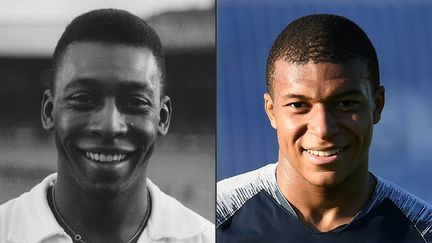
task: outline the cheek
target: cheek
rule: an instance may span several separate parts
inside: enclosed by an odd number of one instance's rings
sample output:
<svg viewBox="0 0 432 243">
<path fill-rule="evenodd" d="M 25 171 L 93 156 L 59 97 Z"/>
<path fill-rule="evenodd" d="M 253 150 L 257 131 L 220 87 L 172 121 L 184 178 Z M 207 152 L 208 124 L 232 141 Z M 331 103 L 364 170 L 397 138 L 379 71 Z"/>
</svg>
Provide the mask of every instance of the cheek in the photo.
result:
<svg viewBox="0 0 432 243">
<path fill-rule="evenodd" d="M 372 117 L 367 114 L 356 113 L 347 118 L 345 123 L 348 128 L 355 137 L 358 142 L 369 145 L 372 135 L 373 125 L 372 121 Z"/>
<path fill-rule="evenodd" d="M 55 125 L 55 130 L 60 138 L 62 138 L 70 136 L 74 134 L 78 130 L 84 126 L 86 125 L 82 122 L 86 120 L 85 117 L 78 115 L 73 112 L 67 112 L 58 112 L 56 117 L 55 115 L 54 119 Z"/>
<path fill-rule="evenodd" d="M 277 132 L 279 143 L 281 147 L 283 146 L 285 150 L 288 149 L 296 143 L 302 136 L 305 132 L 307 127 L 305 121 L 300 117 L 284 115 L 285 116 L 278 116 L 276 120 L 277 122 Z"/>
<path fill-rule="evenodd" d="M 157 136 L 157 119 L 153 117 L 153 118 L 148 117 L 144 119 L 137 117 L 136 117 L 128 119 L 128 125 L 131 131 L 130 135 L 131 134 L 135 134 L 135 139 L 139 140 L 139 141 L 147 143 L 155 140 Z"/>
</svg>

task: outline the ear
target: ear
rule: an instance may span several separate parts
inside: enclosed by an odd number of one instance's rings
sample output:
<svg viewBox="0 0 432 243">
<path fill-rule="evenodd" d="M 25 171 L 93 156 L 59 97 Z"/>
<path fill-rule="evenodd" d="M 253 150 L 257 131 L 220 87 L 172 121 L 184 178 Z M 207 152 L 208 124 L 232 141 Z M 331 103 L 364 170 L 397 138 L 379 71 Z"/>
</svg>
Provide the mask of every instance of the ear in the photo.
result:
<svg viewBox="0 0 432 243">
<path fill-rule="evenodd" d="M 170 125 L 170 122 L 172 111 L 171 101 L 169 97 L 168 96 L 164 96 L 161 100 L 161 107 L 159 113 L 158 133 L 158 134 L 163 136 L 164 135 L 167 133 Z"/>
<path fill-rule="evenodd" d="M 268 117 L 272 127 L 275 129 L 277 129 L 276 118 L 275 120 L 274 111 L 274 105 L 273 100 L 271 96 L 267 91 L 264 95 L 264 100 L 265 104 L 264 109 L 265 107 L 265 111 Z"/>
<path fill-rule="evenodd" d="M 43 97 L 41 107 L 41 117 L 43 128 L 48 131 L 53 130 L 54 126 L 53 111 L 54 104 L 53 103 L 53 96 L 50 90 L 48 89 L 43 93 Z"/>
<path fill-rule="evenodd" d="M 373 123 L 376 124 L 380 121 L 381 117 L 381 114 L 383 110 L 385 102 L 385 88 L 382 86 L 380 86 L 377 91 L 375 97 L 374 104 L 373 119 Z"/>
</svg>

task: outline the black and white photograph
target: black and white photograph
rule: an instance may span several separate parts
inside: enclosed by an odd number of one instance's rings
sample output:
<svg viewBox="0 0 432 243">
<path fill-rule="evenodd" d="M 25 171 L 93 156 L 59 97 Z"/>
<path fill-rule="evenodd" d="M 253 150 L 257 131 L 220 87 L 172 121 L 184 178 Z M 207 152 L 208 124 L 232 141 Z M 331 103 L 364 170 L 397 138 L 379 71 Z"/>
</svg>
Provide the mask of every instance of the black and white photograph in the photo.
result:
<svg viewBox="0 0 432 243">
<path fill-rule="evenodd" d="M 106 0 L 86 1 L 26 0 L 22 1 L 0 0 L 0 242 L 215 242 L 214 224 L 215 204 L 216 49 L 215 44 L 215 2 L 211 0 L 159 1 L 120 1 Z"/>
</svg>

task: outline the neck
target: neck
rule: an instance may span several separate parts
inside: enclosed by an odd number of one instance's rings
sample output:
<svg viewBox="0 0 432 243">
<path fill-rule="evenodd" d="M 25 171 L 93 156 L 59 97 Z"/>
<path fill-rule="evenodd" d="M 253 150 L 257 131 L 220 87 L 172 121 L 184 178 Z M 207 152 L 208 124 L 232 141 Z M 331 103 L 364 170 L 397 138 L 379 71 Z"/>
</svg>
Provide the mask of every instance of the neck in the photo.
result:
<svg viewBox="0 0 432 243">
<path fill-rule="evenodd" d="M 78 185 L 66 177 L 59 173 L 54 189 L 55 197 L 55 204 L 59 214 L 70 228 L 72 228 L 75 233 L 80 234 L 85 242 L 127 242 L 139 229 L 144 219 L 148 205 L 147 195 L 146 180 L 144 176 L 139 182 L 132 185 L 126 190 L 116 193 L 110 193 L 109 196 L 101 197 L 100 193 L 84 190 Z"/>
<path fill-rule="evenodd" d="M 287 161 L 279 161 L 276 173 L 277 177 L 277 182 L 284 196 L 288 200 L 302 222 L 309 228 L 316 231 L 324 232 L 329 231 L 350 222 L 370 197 L 375 187 L 375 182 L 372 176 L 369 175 L 368 170 L 367 161 L 359 166 L 354 173 L 346 178 L 341 182 L 335 185 L 329 186 L 313 185 L 292 169 Z"/>
</svg>

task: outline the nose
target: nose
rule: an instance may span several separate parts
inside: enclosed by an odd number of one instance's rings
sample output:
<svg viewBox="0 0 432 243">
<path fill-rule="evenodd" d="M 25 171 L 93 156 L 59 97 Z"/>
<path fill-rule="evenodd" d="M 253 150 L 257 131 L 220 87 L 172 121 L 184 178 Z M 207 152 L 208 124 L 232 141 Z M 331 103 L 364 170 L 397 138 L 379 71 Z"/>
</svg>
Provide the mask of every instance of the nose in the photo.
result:
<svg viewBox="0 0 432 243">
<path fill-rule="evenodd" d="M 308 132 L 311 134 L 324 140 L 330 138 L 338 132 L 338 128 L 336 120 L 334 116 L 331 111 L 327 110 L 325 106 L 320 104 L 313 107 L 311 111 L 311 115 L 308 122 Z"/>
<path fill-rule="evenodd" d="M 90 130 L 92 134 L 97 134 L 105 138 L 114 138 L 125 134 L 127 130 L 127 126 L 124 117 L 118 109 L 113 99 L 108 99 L 104 104 L 102 108 L 91 116 L 92 121 L 90 126 Z"/>
</svg>

